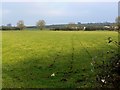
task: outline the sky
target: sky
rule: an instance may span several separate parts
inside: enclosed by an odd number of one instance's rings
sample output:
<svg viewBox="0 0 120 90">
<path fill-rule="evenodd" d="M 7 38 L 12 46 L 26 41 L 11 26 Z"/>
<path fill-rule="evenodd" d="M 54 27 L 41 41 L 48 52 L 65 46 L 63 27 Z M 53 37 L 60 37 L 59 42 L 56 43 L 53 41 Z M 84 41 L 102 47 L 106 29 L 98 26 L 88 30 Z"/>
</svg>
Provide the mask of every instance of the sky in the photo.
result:
<svg viewBox="0 0 120 90">
<path fill-rule="evenodd" d="M 2 2 L 118 2 L 120 0 L 2 0 Z"/>
<path fill-rule="evenodd" d="M 4 0 L 2 3 L 2 8 L 0 8 L 1 11 L 2 9 L 2 16 L 0 16 L 0 19 L 2 19 L 2 25 L 7 25 L 5 24 L 11 23 L 12 25 L 16 25 L 16 23 L 20 20 L 24 20 L 24 23 L 27 25 L 35 25 L 38 20 L 45 20 L 45 21 L 47 25 L 52 24 L 66 24 L 70 22 L 75 22 L 75 23 L 79 22 L 83 23 L 100 22 L 114 22 L 116 17 L 118 16 L 118 4 L 117 0 L 116 2 L 88 2 L 85 0 L 86 2 L 32 2 L 32 0 L 26 0 L 26 2 L 21 0 L 21 2 L 19 2 L 16 0 L 9 0 L 9 3 L 8 0 Z"/>
</svg>

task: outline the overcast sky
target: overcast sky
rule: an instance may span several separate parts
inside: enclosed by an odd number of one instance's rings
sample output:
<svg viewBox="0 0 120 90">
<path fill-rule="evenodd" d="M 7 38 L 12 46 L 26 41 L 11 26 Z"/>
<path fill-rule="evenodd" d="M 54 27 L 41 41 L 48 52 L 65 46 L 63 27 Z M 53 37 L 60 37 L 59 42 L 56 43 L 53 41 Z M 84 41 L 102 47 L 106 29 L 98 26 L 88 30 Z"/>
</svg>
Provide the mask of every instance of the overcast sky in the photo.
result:
<svg viewBox="0 0 120 90">
<path fill-rule="evenodd" d="M 16 25 L 17 21 L 20 20 L 24 20 L 25 24 L 28 25 L 35 25 L 38 20 L 44 19 L 46 22 L 46 24 L 62 24 L 72 22 L 83 22 L 81 23 L 90 22 L 106 22 L 106 21 L 110 22 L 114 22 L 116 17 L 118 16 L 118 3 L 116 2 L 3 2 L 2 4 L 2 8 L 0 8 L 1 11 L 2 9 L 2 24 L 4 25 L 10 23 L 13 25 Z"/>
<path fill-rule="evenodd" d="M 2 0 L 2 2 L 118 2 L 120 0 Z"/>
</svg>

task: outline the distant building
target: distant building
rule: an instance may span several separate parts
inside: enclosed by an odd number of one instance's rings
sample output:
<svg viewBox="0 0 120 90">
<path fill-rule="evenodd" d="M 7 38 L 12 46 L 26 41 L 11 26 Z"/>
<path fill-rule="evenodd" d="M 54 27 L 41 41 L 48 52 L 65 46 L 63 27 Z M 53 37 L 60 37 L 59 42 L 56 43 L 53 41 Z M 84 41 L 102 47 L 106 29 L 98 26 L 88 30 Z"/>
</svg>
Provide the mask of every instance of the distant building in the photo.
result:
<svg viewBox="0 0 120 90">
<path fill-rule="evenodd" d="M 70 27 L 73 29 L 78 29 L 78 27 Z"/>
<path fill-rule="evenodd" d="M 86 27 L 84 27 L 83 30 L 86 30 Z"/>
<path fill-rule="evenodd" d="M 110 26 L 104 26 L 104 28 L 110 29 Z"/>
</svg>

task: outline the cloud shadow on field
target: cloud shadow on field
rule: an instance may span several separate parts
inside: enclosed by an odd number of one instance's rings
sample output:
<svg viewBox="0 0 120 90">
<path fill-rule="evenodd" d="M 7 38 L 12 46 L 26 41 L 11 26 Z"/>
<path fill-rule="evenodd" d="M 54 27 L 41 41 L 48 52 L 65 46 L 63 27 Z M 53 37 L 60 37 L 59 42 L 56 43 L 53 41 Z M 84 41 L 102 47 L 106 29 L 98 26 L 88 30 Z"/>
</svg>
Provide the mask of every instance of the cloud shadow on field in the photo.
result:
<svg viewBox="0 0 120 90">
<path fill-rule="evenodd" d="M 54 58 L 49 57 L 46 61 L 46 59 L 45 57 L 39 58 L 30 57 L 10 65 L 11 64 L 3 64 L 3 88 L 16 88 L 20 87 L 29 88 L 47 88 L 60 87 L 58 88 L 65 87 L 77 87 L 81 85 L 81 86 L 90 87 L 91 79 L 95 78 L 94 77 L 94 73 L 92 72 L 91 71 L 91 64 L 90 66 L 91 59 L 89 56 L 87 57 L 86 58 L 87 54 L 74 53 L 73 57 L 71 52 L 68 54 L 64 54 L 64 55 L 60 53 L 56 54 L 53 55 Z M 92 50 L 89 52 L 91 52 L 95 54 L 95 50 L 90 49 Z M 51 73 L 52 74 L 55 73 L 55 77 L 51 77 Z"/>
</svg>

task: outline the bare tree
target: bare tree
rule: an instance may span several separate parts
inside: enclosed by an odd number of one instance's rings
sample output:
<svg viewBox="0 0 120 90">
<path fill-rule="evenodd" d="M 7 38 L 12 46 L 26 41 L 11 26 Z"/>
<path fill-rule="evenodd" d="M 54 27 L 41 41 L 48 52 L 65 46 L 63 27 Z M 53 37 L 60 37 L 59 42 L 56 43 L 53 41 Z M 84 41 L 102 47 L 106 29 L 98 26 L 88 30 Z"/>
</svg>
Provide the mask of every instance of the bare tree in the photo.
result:
<svg viewBox="0 0 120 90">
<path fill-rule="evenodd" d="M 39 29 L 43 30 L 44 27 L 45 29 L 45 24 L 46 24 L 44 20 L 39 20 L 36 24 L 36 25 Z"/>
<path fill-rule="evenodd" d="M 23 20 L 19 20 L 17 24 L 17 27 L 21 30 L 23 30 L 25 28 L 24 21 Z"/>
</svg>

